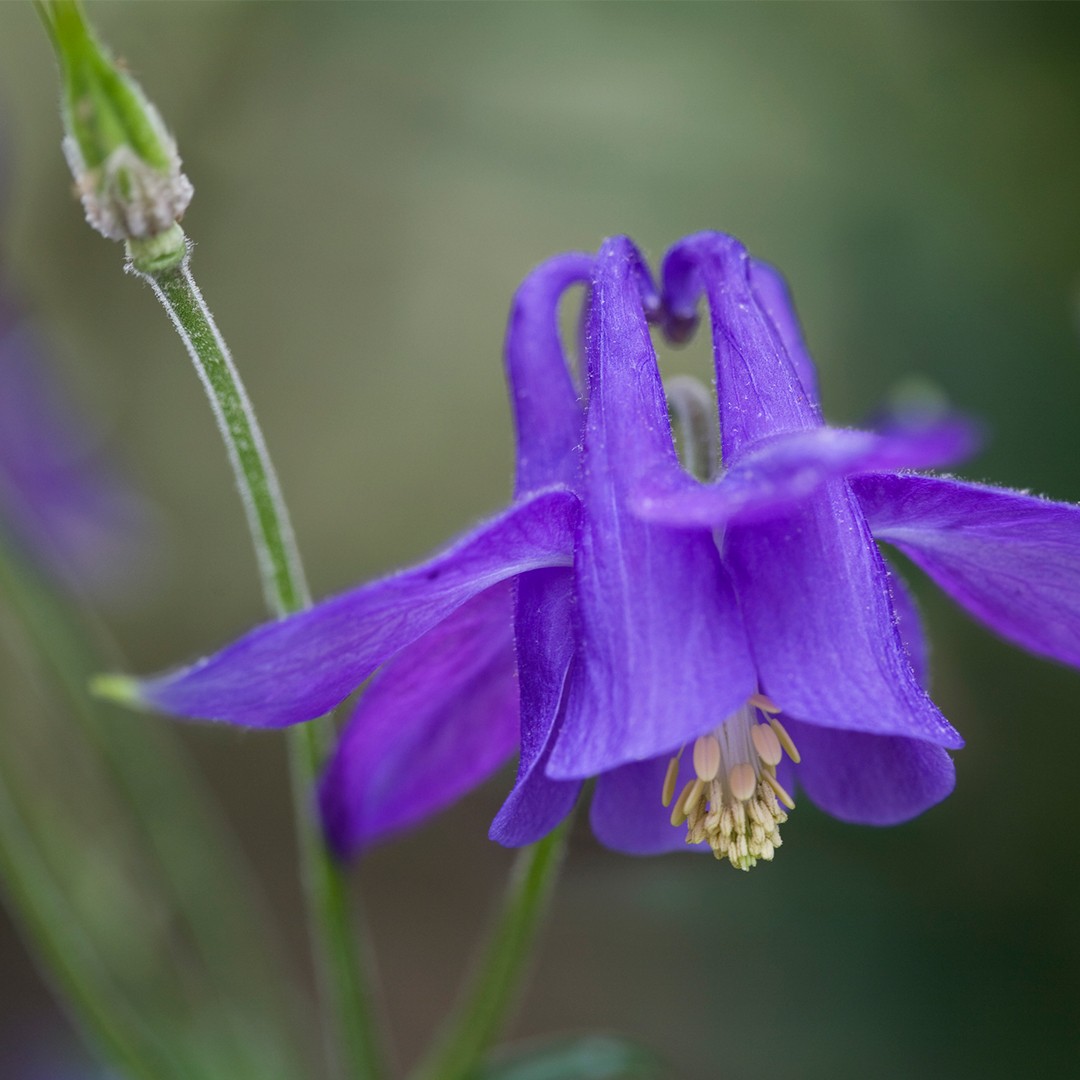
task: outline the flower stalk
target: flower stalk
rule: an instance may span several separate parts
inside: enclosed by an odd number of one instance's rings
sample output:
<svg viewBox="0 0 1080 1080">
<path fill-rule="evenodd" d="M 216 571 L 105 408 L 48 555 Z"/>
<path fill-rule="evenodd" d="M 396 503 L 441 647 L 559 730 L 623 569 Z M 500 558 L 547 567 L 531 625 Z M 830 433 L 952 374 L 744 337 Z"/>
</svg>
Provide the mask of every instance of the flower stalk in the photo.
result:
<svg viewBox="0 0 1080 1080">
<path fill-rule="evenodd" d="M 178 264 L 153 271 L 131 258 L 128 269 L 148 282 L 168 313 L 199 373 L 228 449 L 255 544 L 267 603 L 275 614 L 284 616 L 309 606 L 310 599 L 283 499 L 260 429 L 226 345 L 194 281 L 186 257 Z M 343 1049 L 346 1076 L 363 1080 L 379 1076 L 380 1068 L 370 991 L 354 958 L 360 958 L 361 946 L 350 920 L 346 882 L 338 865 L 330 855 L 310 811 L 310 793 L 330 751 L 334 732 L 326 717 L 290 729 L 290 759 L 307 893 L 324 997 L 334 1008 L 331 1023 Z M 518 855 L 502 910 L 476 973 L 417 1080 L 454 1080 L 467 1076 L 496 1038 L 512 1003 L 561 866 L 568 829 L 565 825 Z"/>
<path fill-rule="evenodd" d="M 261 430 L 228 349 L 193 278 L 186 254 L 179 263 L 154 272 L 134 257 L 128 262 L 129 269 L 150 284 L 169 316 L 197 370 L 219 426 L 241 494 L 254 546 L 267 607 L 278 617 L 305 608 L 310 600 L 290 521 Z"/>
<path fill-rule="evenodd" d="M 226 345 L 189 270 L 189 244 L 179 223 L 192 194 L 171 135 L 137 83 L 115 64 L 90 27 L 77 0 L 49 0 L 36 5 L 57 55 L 63 85 L 62 112 L 66 130 L 65 149 L 90 224 L 105 236 L 125 242 L 128 270 L 148 282 L 167 312 L 197 370 L 217 420 L 244 505 L 268 608 L 279 619 L 302 610 L 311 604 L 287 511 L 256 417 Z M 370 1001 L 344 879 L 313 818 L 311 795 L 335 734 L 327 715 L 290 731 L 291 774 L 311 932 L 330 1043 L 341 1052 L 336 1065 L 351 1080 L 374 1080 L 381 1071 Z M 565 841 L 561 830 L 519 856 L 505 906 L 477 978 L 446 1037 L 431 1057 L 437 1077 L 462 1076 L 475 1064 L 497 1032 L 555 878 Z M 95 687 L 104 697 L 126 698 L 124 681 L 104 678 Z"/>
<path fill-rule="evenodd" d="M 310 601 L 287 510 L 258 422 L 227 347 L 192 276 L 186 252 L 180 263 L 153 270 L 132 257 L 127 267 L 150 284 L 168 314 L 199 374 L 221 431 L 246 512 L 267 604 L 278 617 L 306 608 Z M 372 1080 L 382 1074 L 372 1007 L 372 993 L 362 973 L 362 949 L 351 920 L 346 880 L 324 844 L 312 811 L 312 792 L 334 737 L 329 716 L 289 730 L 290 767 L 311 934 L 330 1045 L 340 1048 L 338 1066 L 350 1080 Z"/>
<path fill-rule="evenodd" d="M 250 402 L 224 342 L 190 272 L 188 243 L 179 223 L 193 190 L 182 172 L 175 142 L 138 84 L 118 66 L 94 34 L 77 0 L 50 0 L 37 6 L 56 53 L 61 77 L 65 152 L 91 226 L 112 240 L 125 241 L 129 269 L 149 283 L 169 315 L 202 380 L 223 437 L 246 512 L 267 605 L 277 617 L 296 612 L 310 603 L 285 504 Z M 380 1073 L 367 987 L 359 969 L 361 956 L 351 923 L 345 881 L 320 836 L 312 810 L 311 793 L 334 733 L 328 717 L 290 732 L 292 784 L 317 971 L 333 1046 L 341 1047 L 343 1060 L 338 1062 L 350 1078 L 369 1080 Z"/>
<path fill-rule="evenodd" d="M 564 858 L 570 824 L 568 820 L 537 843 L 522 850 L 515 863 L 502 910 L 489 938 L 485 952 L 446 1025 L 442 1036 L 412 1075 L 411 1080 L 465 1080 L 473 1075 L 482 1058 L 500 1031 L 514 1003 L 540 923 L 546 912 Z"/>
</svg>

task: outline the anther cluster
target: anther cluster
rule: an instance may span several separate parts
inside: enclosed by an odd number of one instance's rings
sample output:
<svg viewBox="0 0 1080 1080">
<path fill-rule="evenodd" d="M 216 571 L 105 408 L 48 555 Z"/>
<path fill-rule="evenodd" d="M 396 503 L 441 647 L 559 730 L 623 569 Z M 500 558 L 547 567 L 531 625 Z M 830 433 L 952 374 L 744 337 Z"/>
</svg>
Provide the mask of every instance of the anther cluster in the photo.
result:
<svg viewBox="0 0 1080 1080">
<path fill-rule="evenodd" d="M 787 821 L 786 809 L 794 809 L 794 801 L 778 780 L 775 772 L 785 750 L 796 764 L 800 759 L 796 746 L 775 714 L 780 711 L 765 695 L 757 694 L 712 732 L 696 739 L 692 751 L 695 778 L 688 780 L 675 800 L 674 795 L 682 752 L 669 763 L 662 796 L 664 806 L 672 806 L 671 823 L 677 827 L 686 824 L 688 844 L 708 843 L 717 860 L 727 859 L 733 867 L 746 871 L 760 860 L 771 861 L 782 842 L 778 826 Z"/>
</svg>

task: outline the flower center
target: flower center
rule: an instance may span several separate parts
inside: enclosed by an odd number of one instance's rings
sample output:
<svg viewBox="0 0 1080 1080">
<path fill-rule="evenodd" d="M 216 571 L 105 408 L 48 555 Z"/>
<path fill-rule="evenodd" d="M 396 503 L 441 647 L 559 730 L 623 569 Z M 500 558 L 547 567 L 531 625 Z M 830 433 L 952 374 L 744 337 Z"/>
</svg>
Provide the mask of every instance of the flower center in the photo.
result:
<svg viewBox="0 0 1080 1080">
<path fill-rule="evenodd" d="M 663 806 L 671 806 L 672 826 L 687 825 L 687 844 L 708 843 L 717 859 L 726 858 L 737 869 L 748 870 L 760 859 L 770 861 L 781 842 L 778 826 L 788 820 L 784 808 L 794 809 L 794 800 L 776 779 L 776 769 L 785 751 L 797 764 L 801 757 L 789 735 L 776 716 L 780 709 L 767 696 L 757 693 L 709 734 L 697 738 L 692 749 L 695 778 L 687 782 L 678 796 L 674 797 L 682 751 L 670 761 L 662 794 Z"/>
</svg>

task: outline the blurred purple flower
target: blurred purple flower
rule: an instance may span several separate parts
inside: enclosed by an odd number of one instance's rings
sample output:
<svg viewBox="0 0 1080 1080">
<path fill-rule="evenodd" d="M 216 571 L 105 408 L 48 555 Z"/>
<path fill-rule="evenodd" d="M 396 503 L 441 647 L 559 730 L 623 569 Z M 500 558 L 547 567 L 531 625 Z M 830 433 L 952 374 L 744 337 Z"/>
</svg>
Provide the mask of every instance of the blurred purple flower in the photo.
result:
<svg viewBox="0 0 1080 1080">
<path fill-rule="evenodd" d="M 70 1045 L 70 1039 L 65 1033 L 54 1030 L 39 1015 L 9 1015 L 0 1031 L 0 1076 L 16 1080 L 118 1080 L 116 1074 L 86 1060 L 85 1054 L 76 1046 Z"/>
<path fill-rule="evenodd" d="M 796 780 L 814 802 L 841 819 L 882 825 L 907 820 L 948 795 L 955 781 L 949 754 L 963 743 L 925 693 L 925 646 L 912 602 L 877 553 L 874 537 L 894 543 L 976 616 L 1024 647 L 1080 667 L 1080 508 L 954 480 L 893 470 L 941 465 L 967 451 L 969 431 L 948 420 L 869 433 L 829 429 L 822 423 L 813 368 L 782 280 L 728 236 L 701 233 L 676 245 L 665 259 L 660 296 L 629 240 L 608 240 L 596 259 L 565 255 L 534 270 L 515 297 L 505 350 L 518 434 L 516 497 L 509 509 L 424 564 L 256 630 L 192 668 L 142 682 L 112 679 L 112 693 L 173 713 L 259 727 L 282 726 L 319 716 L 379 669 L 342 736 L 319 793 L 328 837 L 342 855 L 422 819 L 482 780 L 512 752 L 521 716 L 518 780 L 492 827 L 493 838 L 510 845 L 532 842 L 563 820 L 586 777 L 598 776 L 591 814 L 598 839 L 616 849 L 640 854 L 676 849 L 687 839 L 744 868 L 772 857 Z M 673 338 L 692 330 L 702 292 L 711 311 L 723 466 L 715 480 L 697 481 L 678 462 L 647 321 L 662 320 Z M 585 411 L 558 338 L 557 306 L 567 286 L 589 282 Z"/>
<path fill-rule="evenodd" d="M 82 418 L 71 409 L 49 369 L 45 355 L 31 325 L 4 296 L 0 294 L 0 525 L 22 546 L 29 556 L 68 582 L 111 590 L 129 584 L 140 560 L 137 555 L 139 542 L 145 538 L 148 521 L 147 509 L 105 464 Z"/>
</svg>

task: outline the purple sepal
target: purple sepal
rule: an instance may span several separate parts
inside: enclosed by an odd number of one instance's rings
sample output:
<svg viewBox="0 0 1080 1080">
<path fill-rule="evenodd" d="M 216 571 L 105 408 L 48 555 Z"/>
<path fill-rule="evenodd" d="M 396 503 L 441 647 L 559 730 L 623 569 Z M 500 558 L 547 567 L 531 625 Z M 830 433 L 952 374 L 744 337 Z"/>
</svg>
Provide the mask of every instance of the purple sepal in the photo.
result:
<svg viewBox="0 0 1080 1080">
<path fill-rule="evenodd" d="M 518 704 L 511 631 L 511 585 L 505 581 L 479 594 L 398 654 L 374 676 L 342 734 L 319 788 L 319 804 L 328 841 L 339 858 L 351 857 L 378 840 L 415 825 L 454 802 L 485 779 L 510 756 L 517 741 Z"/>
<path fill-rule="evenodd" d="M 557 488 L 525 498 L 424 564 L 319 603 L 306 611 L 255 629 L 216 655 L 180 672 L 138 682 L 135 689 L 139 701 L 169 713 L 257 727 L 280 727 L 319 716 L 340 702 L 400 649 L 413 642 L 478 593 L 522 572 L 546 566 L 569 564 L 579 503 L 572 493 Z"/>
<path fill-rule="evenodd" d="M 906 475 L 871 475 L 853 480 L 853 488 L 875 536 L 896 546 L 962 606 L 1002 636 L 1031 651 L 1080 667 L 1080 507 L 1051 501 L 1018 492 L 944 478 Z"/>
</svg>

